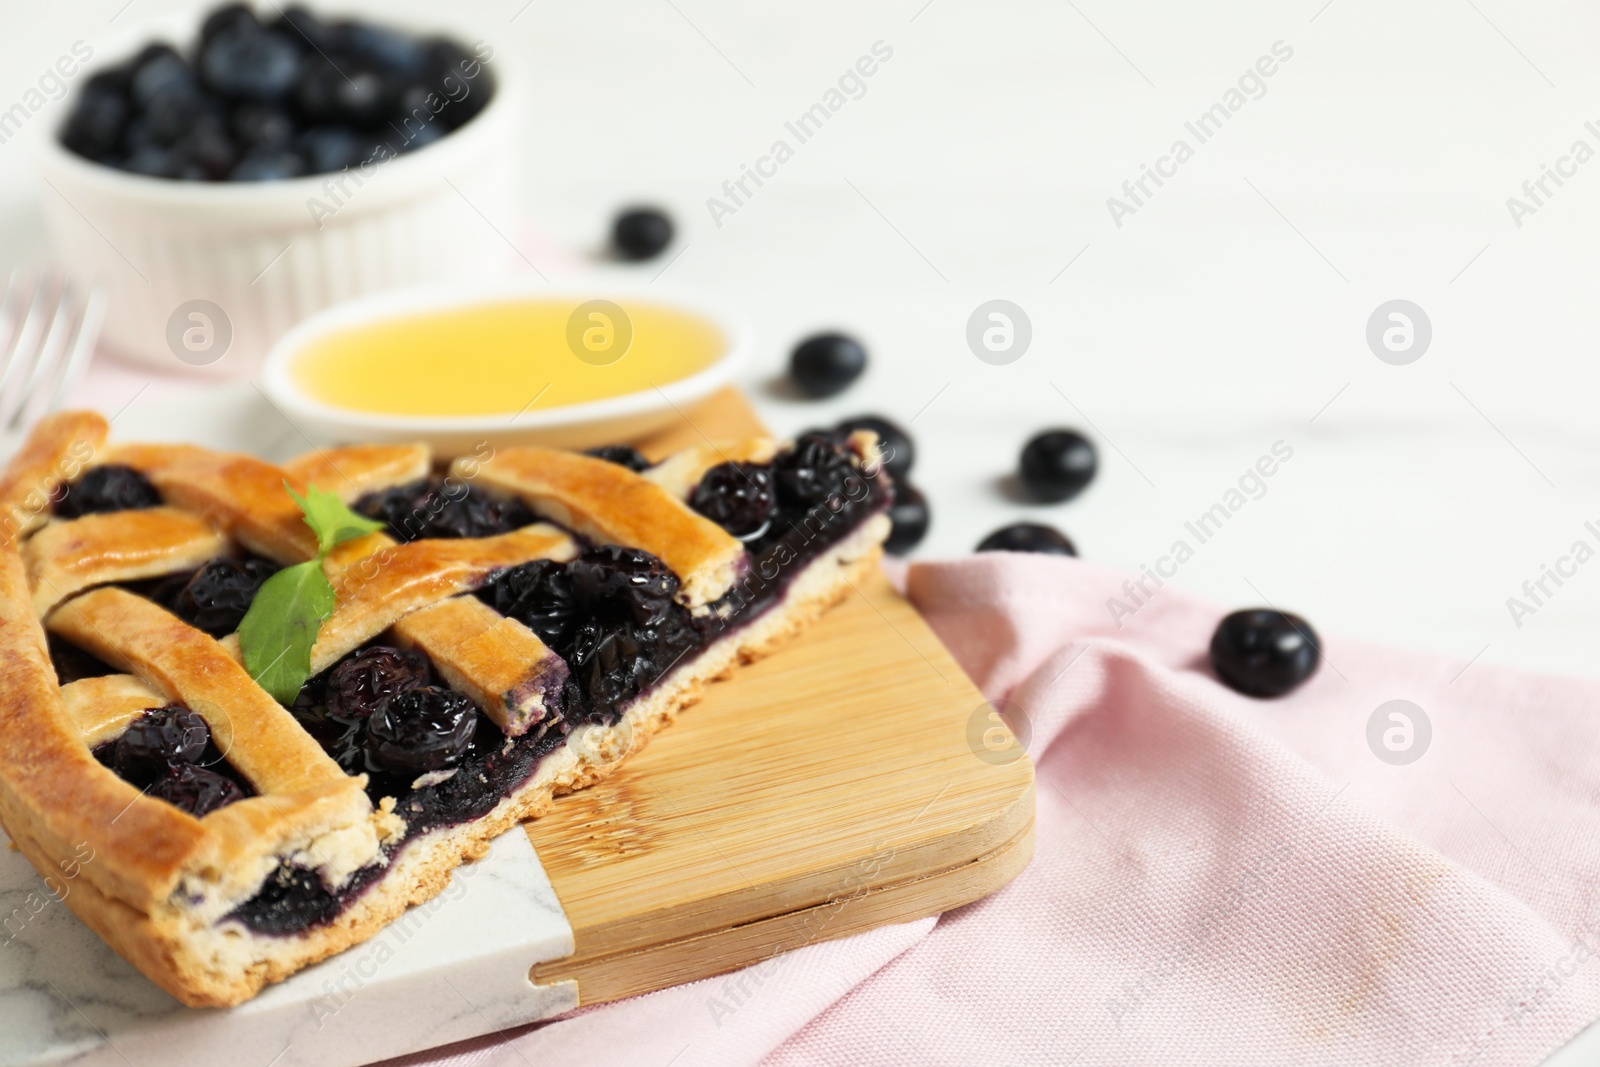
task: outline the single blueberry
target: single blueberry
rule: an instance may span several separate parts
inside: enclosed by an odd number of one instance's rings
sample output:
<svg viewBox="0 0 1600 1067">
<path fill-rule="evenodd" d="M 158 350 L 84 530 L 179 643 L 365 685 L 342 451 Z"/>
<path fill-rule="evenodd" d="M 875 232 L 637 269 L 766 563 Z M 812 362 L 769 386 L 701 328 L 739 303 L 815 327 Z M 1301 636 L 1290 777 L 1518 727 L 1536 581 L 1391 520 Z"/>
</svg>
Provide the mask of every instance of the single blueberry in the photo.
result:
<svg viewBox="0 0 1600 1067">
<path fill-rule="evenodd" d="M 362 160 L 360 153 L 362 142 L 353 130 L 340 126 L 317 126 L 306 130 L 300 135 L 297 146 L 300 153 L 306 160 L 308 173 L 324 173 L 343 170 L 347 167 L 358 165 Z"/>
<path fill-rule="evenodd" d="M 371 769 L 406 774 L 419 774 L 454 767 L 466 756 L 477 728 L 478 713 L 471 701 L 460 693 L 434 686 L 424 686 L 401 692 L 384 703 L 367 722 L 366 753 Z"/>
<path fill-rule="evenodd" d="M 306 169 L 304 159 L 295 152 L 287 151 L 250 152 L 240 160 L 227 175 L 230 181 L 267 181 L 287 179 L 302 176 Z"/>
<path fill-rule="evenodd" d="M 377 645 L 362 650 L 346 658 L 329 672 L 325 687 L 325 697 L 329 714 L 346 721 L 368 720 L 387 701 L 400 693 L 429 684 L 431 680 L 428 666 L 421 656 L 393 647 Z"/>
<path fill-rule="evenodd" d="M 192 86 L 176 85 L 159 93 L 146 104 L 138 120 L 150 143 L 169 148 L 191 130 L 206 115 L 215 111 L 214 105 L 201 90 Z"/>
<path fill-rule="evenodd" d="M 241 560 L 221 558 L 209 562 L 197 570 L 173 598 L 172 612 L 189 624 L 216 637 L 222 637 L 235 632 L 261 587 L 279 568 L 266 559 Z"/>
<path fill-rule="evenodd" d="M 173 147 L 182 167 L 198 170 L 209 180 L 219 180 L 226 176 L 238 159 L 238 150 L 219 120 L 198 122 Z"/>
<path fill-rule="evenodd" d="M 249 151 L 261 150 L 272 151 L 288 148 L 294 139 L 297 131 L 296 124 L 290 114 L 281 107 L 273 104 L 247 103 L 234 108 L 231 120 L 231 128 L 234 135 Z"/>
<path fill-rule="evenodd" d="M 272 102 L 284 98 L 294 87 L 301 60 L 301 49 L 289 38 L 275 31 L 260 29 L 253 24 L 237 25 L 219 33 L 202 48 L 199 63 L 202 80 L 211 91 L 230 99 Z"/>
<path fill-rule="evenodd" d="M 339 36 L 337 31 L 301 5 L 290 5 L 283 9 L 280 17 L 271 24 L 271 28 L 289 38 L 300 42 L 311 50 L 326 53 L 339 47 Z"/>
<path fill-rule="evenodd" d="M 357 60 L 341 57 L 337 64 L 318 53 L 311 53 L 302 60 L 294 93 L 295 103 L 311 124 L 331 124 L 367 127 L 377 125 L 391 109 L 397 95 L 389 79 Z"/>
<path fill-rule="evenodd" d="M 777 495 L 771 468 L 756 464 L 729 462 L 710 468 L 702 477 L 690 497 L 690 506 L 740 540 L 752 540 L 766 533 L 777 505 Z"/>
<path fill-rule="evenodd" d="M 893 497 L 888 513 L 891 523 L 891 531 L 885 543 L 885 549 L 893 554 L 902 555 L 908 552 L 924 539 L 930 524 L 930 514 L 924 495 L 910 484 L 902 481 L 895 484 Z"/>
<path fill-rule="evenodd" d="M 193 711 L 179 704 L 146 711 L 133 720 L 114 744 L 114 765 L 118 774 L 141 789 L 162 775 L 172 766 L 195 763 L 203 756 L 212 736 L 203 718 Z"/>
<path fill-rule="evenodd" d="M 202 22 L 200 30 L 200 41 L 204 44 L 221 33 L 238 27 L 255 28 L 259 26 L 251 6 L 245 3 L 228 3 L 219 6 L 211 11 Z"/>
<path fill-rule="evenodd" d="M 796 386 L 808 396 L 815 398 L 829 397 L 842 391 L 859 377 L 866 367 L 867 354 L 863 346 L 853 338 L 837 333 L 825 333 L 808 337 L 795 347 L 790 358 L 790 375 Z"/>
<path fill-rule="evenodd" d="M 125 124 L 131 113 L 126 95 L 105 80 L 97 82 L 92 78 L 79 96 L 61 132 L 61 141 L 70 150 L 89 159 L 99 159 L 115 151 L 121 143 Z"/>
<path fill-rule="evenodd" d="M 198 818 L 227 805 L 246 798 L 248 794 L 233 780 L 215 771 L 192 765 L 182 765 L 173 768 L 156 781 L 149 790 L 149 795 L 166 801 Z"/>
<path fill-rule="evenodd" d="M 408 34 L 362 21 L 350 21 L 337 27 L 341 45 L 384 73 L 401 80 L 419 74 L 427 61 L 426 49 L 421 42 Z"/>
<path fill-rule="evenodd" d="M 1019 523 L 996 530 L 983 539 L 976 548 L 977 552 L 994 551 L 1026 552 L 1070 556 L 1078 555 L 1075 546 L 1063 533 L 1051 526 L 1033 523 Z"/>
<path fill-rule="evenodd" d="M 1060 429 L 1041 432 L 1030 439 L 1022 451 L 1019 466 L 1019 479 L 1024 490 L 1036 500 L 1052 503 L 1066 501 L 1078 495 L 1094 478 L 1097 468 L 1097 452 L 1092 442 L 1074 430 Z"/>
<path fill-rule="evenodd" d="M 877 415 L 860 415 L 840 422 L 834 430 L 843 438 L 858 430 L 868 430 L 877 434 L 880 448 L 884 457 L 884 467 L 896 481 L 906 477 L 913 465 L 915 457 L 915 445 L 909 434 L 896 423 Z"/>
<path fill-rule="evenodd" d="M 781 502 L 789 506 L 807 508 L 818 506 L 832 499 L 846 495 L 851 486 L 850 480 L 859 476 L 836 440 L 826 432 L 812 431 L 799 436 L 792 447 L 776 456 L 771 467 Z"/>
<path fill-rule="evenodd" d="M 1273 609 L 1257 608 L 1232 612 L 1220 622 L 1212 638 L 1209 654 L 1212 667 L 1224 683 L 1242 694 L 1268 698 L 1282 696 L 1305 682 L 1316 670 L 1320 662 L 1320 642 L 1314 630 L 1299 616 Z"/>
<path fill-rule="evenodd" d="M 646 207 L 624 210 L 614 220 L 612 232 L 612 244 L 617 255 L 622 259 L 634 261 L 646 260 L 657 256 L 671 244 L 675 229 L 670 218 L 662 210 Z"/>
<path fill-rule="evenodd" d="M 135 104 L 147 108 L 157 96 L 173 89 L 198 89 L 195 73 L 185 60 L 169 45 L 155 44 L 148 47 L 132 61 L 129 91 Z"/>
</svg>

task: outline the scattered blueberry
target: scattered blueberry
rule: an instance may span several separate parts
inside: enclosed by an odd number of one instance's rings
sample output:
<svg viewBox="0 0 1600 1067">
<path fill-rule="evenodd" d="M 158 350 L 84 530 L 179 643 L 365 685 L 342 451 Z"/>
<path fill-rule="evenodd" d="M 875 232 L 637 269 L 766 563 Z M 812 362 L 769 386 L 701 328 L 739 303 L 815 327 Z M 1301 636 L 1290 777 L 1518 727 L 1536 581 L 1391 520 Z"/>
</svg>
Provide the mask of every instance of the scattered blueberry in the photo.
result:
<svg viewBox="0 0 1600 1067">
<path fill-rule="evenodd" d="M 617 254 L 623 259 L 637 261 L 649 259 L 658 255 L 671 244 L 674 234 L 674 224 L 664 212 L 653 208 L 633 208 L 618 215 L 613 224 L 612 243 Z"/>
<path fill-rule="evenodd" d="M 1320 662 L 1320 642 L 1314 630 L 1299 616 L 1271 609 L 1258 608 L 1238 611 L 1228 615 L 1218 625 L 1210 645 L 1210 662 L 1221 680 L 1235 690 L 1247 695 L 1267 698 L 1282 696 L 1305 682 L 1316 670 Z"/>
<path fill-rule="evenodd" d="M 119 465 L 107 464 L 91 468 L 76 482 L 69 485 L 54 507 L 56 516 L 71 519 L 90 514 L 155 507 L 162 503 L 160 494 L 144 476 L 132 468 Z"/>
<path fill-rule="evenodd" d="M 430 684 L 430 672 L 423 658 L 413 653 L 389 646 L 373 645 L 347 657 L 329 672 L 325 686 L 325 698 L 329 714 L 350 722 L 370 719 L 385 702 L 401 693 Z"/>
<path fill-rule="evenodd" d="M 1066 501 L 1077 495 L 1091 482 L 1097 470 L 1097 453 L 1093 443 L 1076 431 L 1062 429 L 1042 432 L 1030 439 L 1020 455 L 1019 474 L 1022 487 L 1035 499 L 1052 503 Z"/>
<path fill-rule="evenodd" d="M 401 692 L 384 703 L 367 722 L 366 755 L 373 770 L 410 774 L 417 774 L 447 769 L 459 763 L 467 754 L 477 727 L 478 713 L 470 699 L 460 693 L 434 686 L 423 686 Z"/>
<path fill-rule="evenodd" d="M 178 617 L 215 637 L 221 637 L 235 632 L 262 584 L 278 570 L 277 565 L 265 559 L 240 560 L 221 558 L 209 562 L 197 570 L 173 598 L 171 608 Z"/>
<path fill-rule="evenodd" d="M 691 495 L 690 504 L 693 509 L 715 522 L 730 534 L 742 540 L 750 540 L 762 536 L 768 529 L 778 501 L 771 470 L 761 465 L 730 462 L 715 466 L 705 473 Z"/>
<path fill-rule="evenodd" d="M 1076 556 L 1077 552 L 1072 542 L 1061 532 L 1050 526 L 1032 523 L 1019 523 L 993 531 L 978 544 L 976 551 L 1007 551 Z"/>
<path fill-rule="evenodd" d="M 235 781 L 215 771 L 192 765 L 181 765 L 172 768 L 150 787 L 149 795 L 167 801 L 199 818 L 227 805 L 246 798 L 247 794 Z"/>
<path fill-rule="evenodd" d="M 924 539 L 930 524 L 929 510 L 923 494 L 909 483 L 901 481 L 895 484 L 893 497 L 888 513 L 891 523 L 891 531 L 885 543 L 885 549 L 893 554 L 902 555 L 908 552 Z"/>
<path fill-rule="evenodd" d="M 812 398 L 825 398 L 839 393 L 857 379 L 866 367 L 867 353 L 858 341 L 842 334 L 825 333 L 809 337 L 796 346 L 791 355 L 790 376 L 801 391 Z"/>
<path fill-rule="evenodd" d="M 897 424 L 880 416 L 872 415 L 863 415 L 841 421 L 835 428 L 837 433 L 845 436 L 857 430 L 870 430 L 878 435 L 880 447 L 886 457 L 884 466 L 895 480 L 901 480 L 908 474 L 913 465 L 915 457 L 915 446 L 909 434 Z"/>
<path fill-rule="evenodd" d="M 211 737 L 209 729 L 203 718 L 189 708 L 173 705 L 147 711 L 134 719 L 114 745 L 113 765 L 119 775 L 131 783 L 142 788 L 154 781 L 172 766 L 195 763 L 203 756 Z"/>
</svg>

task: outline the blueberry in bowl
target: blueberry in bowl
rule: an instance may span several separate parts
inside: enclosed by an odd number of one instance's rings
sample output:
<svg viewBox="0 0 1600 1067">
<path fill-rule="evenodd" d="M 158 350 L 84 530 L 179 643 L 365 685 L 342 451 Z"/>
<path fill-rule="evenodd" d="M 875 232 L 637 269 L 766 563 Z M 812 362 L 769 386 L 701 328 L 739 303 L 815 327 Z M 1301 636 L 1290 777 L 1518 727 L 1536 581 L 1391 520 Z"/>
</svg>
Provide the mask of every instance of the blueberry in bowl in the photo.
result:
<svg viewBox="0 0 1600 1067">
<path fill-rule="evenodd" d="M 260 2 L 141 19 L 138 4 L 119 20 L 118 38 L 77 50 L 56 65 L 68 89 L 57 119 L 35 118 L 28 137 L 47 187 L 39 200 L 54 254 L 75 284 L 104 286 L 107 300 L 102 339 L 129 359 L 168 371 L 248 376 L 288 327 L 337 300 L 416 283 L 497 273 L 515 255 L 483 220 L 515 213 L 518 84 L 515 62 L 497 53 L 494 42 L 465 36 L 442 14 L 336 16 L 316 8 Z M 175 339 L 195 321 L 183 305 L 199 301 L 228 343 L 210 358 L 191 359 Z"/>
<path fill-rule="evenodd" d="M 87 80 L 57 136 L 66 150 L 91 161 L 143 176 L 186 181 L 273 181 L 336 171 L 365 162 L 374 164 L 433 143 L 480 114 L 495 90 L 482 53 L 449 38 L 417 35 L 357 19 L 327 19 L 299 5 L 260 11 L 239 3 L 219 6 L 203 19 L 196 38 L 180 47 L 158 41 Z"/>
</svg>

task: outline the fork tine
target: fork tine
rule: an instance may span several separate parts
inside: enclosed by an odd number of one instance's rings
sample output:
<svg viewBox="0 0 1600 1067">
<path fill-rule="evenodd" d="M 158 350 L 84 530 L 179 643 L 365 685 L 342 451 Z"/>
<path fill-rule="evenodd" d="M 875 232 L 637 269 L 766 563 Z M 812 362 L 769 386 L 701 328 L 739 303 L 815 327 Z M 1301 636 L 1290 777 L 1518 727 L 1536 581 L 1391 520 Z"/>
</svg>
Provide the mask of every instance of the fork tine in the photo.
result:
<svg viewBox="0 0 1600 1067">
<path fill-rule="evenodd" d="M 27 382 L 31 379 L 36 368 L 44 335 L 54 309 L 48 305 L 45 280 L 30 270 L 23 273 L 24 282 L 23 308 L 18 328 L 12 335 L 5 357 L 4 370 L 0 372 L 0 427 L 10 426 L 19 406 L 26 396 Z"/>
<path fill-rule="evenodd" d="M 69 295 L 65 282 L 47 272 L 40 277 L 34 296 L 34 307 L 43 323 L 32 356 L 32 364 L 23 380 L 9 418 L 2 423 L 8 431 L 18 429 L 28 417 L 41 384 L 55 371 L 66 350 L 67 335 L 72 328 Z"/>
<path fill-rule="evenodd" d="M 61 406 L 68 392 L 78 384 L 94 351 L 105 311 L 106 295 L 104 288 L 95 284 L 82 297 L 82 304 L 76 317 L 76 329 L 72 337 L 67 357 L 62 364 L 62 369 L 43 414 L 53 412 Z"/>
<path fill-rule="evenodd" d="M 34 280 L 32 272 L 18 268 L 11 273 L 1 311 L 9 311 L 8 320 L 11 324 L 7 332 L 6 343 L 0 365 L 0 413 L 6 410 L 5 399 L 11 382 L 16 378 L 18 369 L 32 354 L 33 344 L 29 329 L 37 330 L 34 300 Z"/>
</svg>

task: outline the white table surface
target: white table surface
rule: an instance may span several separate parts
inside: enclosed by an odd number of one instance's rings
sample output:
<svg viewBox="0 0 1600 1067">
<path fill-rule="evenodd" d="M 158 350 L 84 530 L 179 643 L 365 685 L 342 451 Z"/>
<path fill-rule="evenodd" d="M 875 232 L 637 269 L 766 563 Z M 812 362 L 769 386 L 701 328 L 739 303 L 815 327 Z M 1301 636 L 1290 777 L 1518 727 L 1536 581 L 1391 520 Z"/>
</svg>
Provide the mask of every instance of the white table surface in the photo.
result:
<svg viewBox="0 0 1600 1067">
<path fill-rule="evenodd" d="M 523 142 L 527 221 L 558 245 L 595 246 L 619 203 L 642 198 L 667 205 L 683 230 L 670 281 L 717 291 L 745 308 L 760 337 L 748 384 L 773 426 L 786 431 L 868 410 L 909 422 L 920 451 L 914 476 L 935 509 L 922 557 L 964 553 L 988 530 L 1023 517 L 1059 524 L 1090 558 L 1134 568 L 1153 562 L 1277 440 L 1295 455 L 1178 574 L 1178 584 L 1240 607 L 1265 600 L 1303 613 L 1321 629 L 1484 662 L 1600 677 L 1600 562 L 1590 562 L 1517 627 L 1505 602 L 1581 538 L 1600 549 L 1600 459 L 1594 430 L 1600 159 L 1585 165 L 1518 227 L 1505 202 L 1581 138 L 1600 151 L 1600 70 L 1593 62 L 1600 10 L 1571 0 L 1533 6 L 1490 0 L 1386 4 L 1371 0 L 1181 4 L 946 0 L 740 4 L 729 0 L 456 0 L 447 6 L 524 67 L 535 100 Z M 153 0 L 86 0 L 70 5 L 12 5 L 0 38 L 0 110 L 68 48 L 176 6 Z M 1000 485 L 1028 434 L 1052 424 L 1081 427 L 1102 442 L 1102 474 L 1080 500 L 1050 508 L 1013 502 Z M 1105 201 L 1160 156 L 1278 40 L 1294 55 L 1138 212 L 1115 226 Z M 894 54 L 847 104 L 736 212 L 715 224 L 705 202 L 759 157 L 878 40 Z M 795 337 L 822 325 L 858 333 L 874 356 L 868 375 L 842 396 L 817 404 L 790 399 L 771 386 Z M 16 144 L 0 146 L 0 266 L 45 258 L 31 163 Z M 969 313 L 996 296 L 1021 304 L 1033 322 L 1033 347 L 1008 367 L 980 363 L 963 339 Z M 1380 363 L 1364 342 L 1368 315 L 1395 297 L 1421 304 L 1434 326 L 1430 351 L 1409 367 Z M 1560 1063 L 1600 1058 L 1594 1033 Z M 388 6 L 436 19 L 440 5 L 410 0 Z"/>
</svg>

